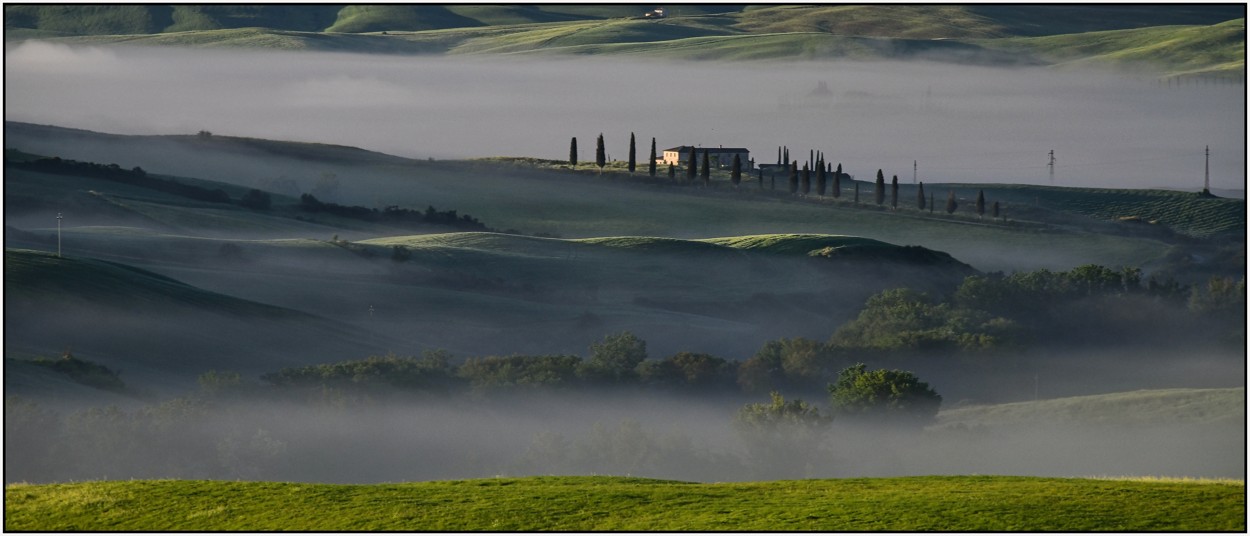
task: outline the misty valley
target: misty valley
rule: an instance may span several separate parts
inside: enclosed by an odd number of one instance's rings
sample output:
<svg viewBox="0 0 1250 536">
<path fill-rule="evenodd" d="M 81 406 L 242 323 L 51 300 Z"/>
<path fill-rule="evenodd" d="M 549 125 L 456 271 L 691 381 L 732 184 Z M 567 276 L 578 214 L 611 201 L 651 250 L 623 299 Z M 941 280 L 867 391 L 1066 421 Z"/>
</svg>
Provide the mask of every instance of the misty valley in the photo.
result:
<svg viewBox="0 0 1250 536">
<path fill-rule="evenodd" d="M 416 8 L 412 19 L 352 8 L 239 11 L 257 26 L 148 31 L 165 12 L 145 5 L 96 21 L 130 31 L 95 33 L 50 11 L 6 6 L 4 173 L 5 483 L 10 520 L 53 483 L 147 480 L 363 484 L 491 479 L 500 486 L 565 485 L 564 477 L 630 477 L 585 485 L 756 483 L 956 475 L 1043 477 L 1047 479 L 1173 478 L 1245 485 L 1246 249 L 1244 63 L 1198 67 L 1167 55 L 1167 69 L 1076 55 L 1091 33 L 1125 48 L 1153 39 L 1244 39 L 1244 17 L 1231 35 L 1224 12 L 1173 8 L 1184 27 L 1155 26 L 1158 15 L 1125 8 L 1124 28 L 1088 22 L 1095 12 L 1023 11 L 1055 24 L 1055 35 L 1024 28 L 1014 7 L 958 10 L 969 29 L 950 42 L 921 23 L 960 6 L 899 6 L 912 29 L 900 36 L 840 38 L 841 17 L 867 17 L 884 32 L 899 31 L 878 13 L 837 6 L 694 7 L 616 14 L 628 6 L 543 7 Z M 289 529 L 384 530 L 672 530 L 734 530 L 750 523 L 510 525 L 455 513 L 450 523 L 278 525 Z M 1174 528 L 1193 524 L 839 524 L 797 515 L 771 528 L 884 530 Z M 269 524 L 116 524 L 87 504 L 68 525 L 6 521 L 6 528 L 248 530 Z M 394 20 L 441 21 L 436 29 L 390 27 Z M 840 37 L 826 42 L 806 19 Z M 337 30 L 309 30 L 327 16 Z"/>
<path fill-rule="evenodd" d="M 882 416 L 867 427 L 849 407 L 835 412 L 828 386 L 858 362 L 877 370 L 909 371 L 934 390 L 943 409 L 1152 389 L 1191 389 L 1158 396 L 1193 396 L 1235 413 L 1244 392 L 1228 382 L 1242 371 L 1244 282 L 1235 278 L 1235 261 L 1208 262 L 1206 278 L 1163 264 L 1147 277 L 1140 268 L 1087 264 L 1061 271 L 983 272 L 943 252 L 849 236 L 801 233 L 694 239 L 630 237 L 567 239 L 496 231 L 490 219 L 435 208 L 352 211 L 305 193 L 299 199 L 250 187 L 9 151 L 6 155 L 7 217 L 18 223 L 59 205 L 78 222 L 63 229 L 8 226 L 6 286 L 6 330 L 10 478 L 19 481 L 178 477 L 364 482 L 545 474 L 627 474 L 700 481 L 986 472 L 1068 475 L 1100 472 L 1230 477 L 1243 467 L 1235 448 L 1245 429 L 1233 413 L 1117 423 L 1115 435 L 1096 423 L 1116 401 L 1088 402 L 1087 415 L 1018 427 L 949 418 L 936 410 L 892 424 Z M 458 174 L 465 190 L 524 179 L 535 197 L 590 185 L 643 199 L 653 209 L 670 198 L 706 211 L 771 201 L 762 210 L 788 210 L 757 191 L 718 184 L 713 188 L 584 173 L 485 163 L 391 162 L 360 166 L 401 183 L 424 173 Z M 121 147 L 163 143 L 220 162 L 247 139 L 123 139 Z M 769 392 L 807 406 L 808 415 L 744 426 L 739 409 L 768 402 Z M 37 134 L 44 144 L 59 135 L 118 143 L 106 135 L 10 123 L 11 139 Z M 851 217 L 897 219 L 904 215 L 851 204 L 810 210 L 859 212 Z M 952 213 L 947 222 L 922 214 L 903 226 L 967 226 Z M 1177 240 L 1177 247 L 1230 249 L 1218 238 Z M 1003 224 L 989 228 L 1001 238 L 1040 231 Z M 268 166 L 315 167 L 278 153 Z M 1089 454 L 1144 444 L 1134 456 Z M 916 401 L 900 400 L 898 414 L 914 414 Z M 298 143 L 283 150 L 317 150 Z M 1196 455 L 1174 458 L 1177 447 Z"/>
</svg>

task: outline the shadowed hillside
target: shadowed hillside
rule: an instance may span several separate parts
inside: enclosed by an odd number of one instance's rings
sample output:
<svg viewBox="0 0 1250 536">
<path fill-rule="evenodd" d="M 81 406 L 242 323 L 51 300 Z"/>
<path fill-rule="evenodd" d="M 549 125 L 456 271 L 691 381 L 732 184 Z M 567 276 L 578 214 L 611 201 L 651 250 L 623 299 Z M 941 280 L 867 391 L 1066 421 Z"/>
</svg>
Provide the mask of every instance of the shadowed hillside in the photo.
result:
<svg viewBox="0 0 1250 536">
<path fill-rule="evenodd" d="M 45 355 L 71 347 L 114 369 L 124 370 L 128 376 L 150 381 L 158 372 L 162 378 L 185 382 L 210 369 L 265 371 L 277 362 L 305 363 L 334 356 L 366 354 L 371 346 L 362 332 L 307 314 L 209 292 L 146 270 L 121 264 L 78 257 L 59 258 L 55 254 L 5 248 L 6 355 Z"/>
</svg>

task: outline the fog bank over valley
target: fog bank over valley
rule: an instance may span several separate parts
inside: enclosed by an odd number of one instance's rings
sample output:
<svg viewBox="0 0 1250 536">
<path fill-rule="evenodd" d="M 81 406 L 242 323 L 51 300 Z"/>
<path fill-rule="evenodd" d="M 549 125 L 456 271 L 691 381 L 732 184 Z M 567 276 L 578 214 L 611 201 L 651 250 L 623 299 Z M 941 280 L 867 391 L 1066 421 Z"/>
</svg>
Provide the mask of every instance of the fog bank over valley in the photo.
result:
<svg viewBox="0 0 1250 536">
<path fill-rule="evenodd" d="M 816 148 L 854 175 L 865 178 L 880 168 L 908 183 L 917 160 L 919 181 L 1048 184 L 1047 152 L 1054 150 L 1056 186 L 1201 188 L 1205 146 L 1211 146 L 1211 188 L 1243 188 L 1245 160 L 1244 84 L 1167 85 L 1150 76 L 1033 68 L 994 68 L 931 62 L 680 62 L 596 57 L 559 59 L 355 55 L 330 53 L 78 47 L 31 41 L 6 49 L 6 119 L 123 134 L 192 134 L 203 129 L 217 134 L 350 145 L 405 157 L 446 159 L 504 155 L 567 160 L 569 138 L 579 137 L 582 160 L 593 160 L 594 137 L 603 132 L 610 158 L 625 159 L 629 131 L 639 135 L 639 156 L 645 159 L 648 138 L 655 136 L 660 149 L 680 145 L 747 147 L 758 163 L 775 163 L 778 144 L 791 147 L 793 160 Z M 823 82 L 830 93 L 814 92 Z"/>
</svg>

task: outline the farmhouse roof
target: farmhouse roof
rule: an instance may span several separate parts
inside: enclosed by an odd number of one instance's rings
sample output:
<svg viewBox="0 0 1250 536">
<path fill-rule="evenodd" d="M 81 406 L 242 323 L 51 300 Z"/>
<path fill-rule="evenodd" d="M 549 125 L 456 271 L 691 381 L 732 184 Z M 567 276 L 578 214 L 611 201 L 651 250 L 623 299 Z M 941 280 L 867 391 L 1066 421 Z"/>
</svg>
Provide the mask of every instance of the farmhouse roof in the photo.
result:
<svg viewBox="0 0 1250 536">
<path fill-rule="evenodd" d="M 705 147 L 683 146 L 668 148 L 663 151 L 668 152 L 674 151 L 681 152 L 688 152 L 692 150 L 707 151 L 711 153 L 724 152 L 749 152 L 749 150 L 745 148 L 715 147 Z"/>
</svg>

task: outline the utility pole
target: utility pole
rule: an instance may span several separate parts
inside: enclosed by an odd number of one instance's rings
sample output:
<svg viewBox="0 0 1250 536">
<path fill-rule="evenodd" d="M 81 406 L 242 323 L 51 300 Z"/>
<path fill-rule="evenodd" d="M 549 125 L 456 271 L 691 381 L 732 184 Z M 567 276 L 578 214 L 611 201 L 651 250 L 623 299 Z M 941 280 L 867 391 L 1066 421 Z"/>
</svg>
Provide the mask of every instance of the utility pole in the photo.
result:
<svg viewBox="0 0 1250 536">
<path fill-rule="evenodd" d="M 1205 163 L 1204 180 L 1204 184 L 1203 195 L 1209 195 L 1209 144 L 1205 149 Z"/>
<path fill-rule="evenodd" d="M 63 216 L 59 211 L 56 217 L 57 221 L 57 243 L 58 247 L 57 252 L 57 256 L 59 259 L 62 255 L 61 236 L 62 226 L 62 222 Z"/>
<path fill-rule="evenodd" d="M 1051 185 L 1055 184 L 1054 183 L 1054 166 L 1056 161 L 1054 155 L 1054 150 L 1050 150 L 1049 155 L 1049 160 L 1048 164 L 1049 170 L 1049 180 Z"/>
</svg>

